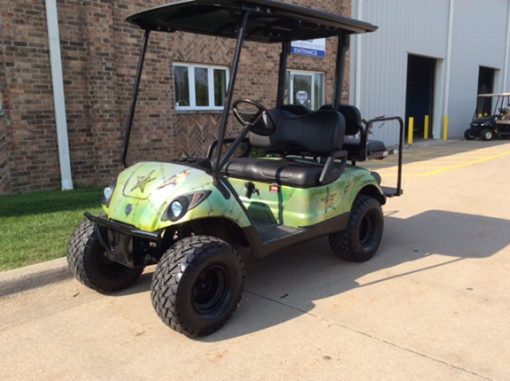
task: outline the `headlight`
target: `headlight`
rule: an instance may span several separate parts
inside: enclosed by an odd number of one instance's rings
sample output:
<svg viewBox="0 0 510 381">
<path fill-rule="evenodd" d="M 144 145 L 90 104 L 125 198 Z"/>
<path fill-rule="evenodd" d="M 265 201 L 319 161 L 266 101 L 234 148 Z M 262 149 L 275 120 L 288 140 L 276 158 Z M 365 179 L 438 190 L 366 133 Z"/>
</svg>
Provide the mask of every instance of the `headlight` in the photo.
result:
<svg viewBox="0 0 510 381">
<path fill-rule="evenodd" d="M 211 191 L 199 191 L 201 192 L 190 193 L 192 194 L 183 195 L 173 200 L 170 204 L 167 210 L 162 219 L 165 220 L 176 221 L 183 217 L 187 212 L 197 206 L 211 194 Z"/>
<path fill-rule="evenodd" d="M 113 193 L 113 189 L 110 187 L 105 187 L 103 191 L 103 195 L 105 200 L 110 200 Z"/>
<path fill-rule="evenodd" d="M 184 207 L 180 201 L 173 201 L 170 206 L 170 211 L 171 213 L 174 218 L 177 218 L 182 215 L 183 211 L 184 211 Z"/>
<path fill-rule="evenodd" d="M 109 205 L 114 192 L 115 186 L 115 180 L 111 185 L 104 188 L 103 193 L 102 203 L 106 205 L 106 206 L 110 206 Z"/>
<path fill-rule="evenodd" d="M 167 209 L 167 211 L 163 217 L 163 220 L 177 221 L 185 215 L 189 209 L 190 204 L 189 200 L 186 196 L 182 196 L 172 201 Z"/>
</svg>

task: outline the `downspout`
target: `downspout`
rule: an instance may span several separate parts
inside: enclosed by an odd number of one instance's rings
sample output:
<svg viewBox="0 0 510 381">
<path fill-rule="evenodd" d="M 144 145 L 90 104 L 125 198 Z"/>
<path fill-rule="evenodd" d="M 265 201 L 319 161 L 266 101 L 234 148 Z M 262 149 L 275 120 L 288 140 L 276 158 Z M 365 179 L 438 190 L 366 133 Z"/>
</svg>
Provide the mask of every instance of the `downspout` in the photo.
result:
<svg viewBox="0 0 510 381">
<path fill-rule="evenodd" d="M 447 49 L 445 66 L 445 77 L 444 96 L 443 115 L 448 117 L 449 108 L 449 104 L 451 73 L 451 59 L 452 55 L 453 33 L 454 11 L 454 0 L 450 0 L 449 12 L 448 29 Z"/>
<path fill-rule="evenodd" d="M 362 35 L 355 35 L 355 71 L 354 75 L 355 83 L 354 91 L 355 95 L 354 103 L 358 109 L 361 109 L 361 82 L 362 60 Z M 362 19 L 363 8 L 363 4 L 362 0 L 357 0 L 356 5 L 356 12 L 355 19 Z"/>
<path fill-rule="evenodd" d="M 46 0 L 46 9 L 50 58 L 52 79 L 57 137 L 62 190 L 73 190 L 73 184 L 70 160 L 69 145 L 67 130 L 67 122 L 63 78 L 62 60 L 61 59 L 59 29 L 57 7 L 56 0 Z"/>
<path fill-rule="evenodd" d="M 507 11 L 508 9 L 507 18 L 507 26 L 506 45 L 505 58 L 503 72 L 503 77 L 502 92 L 509 91 L 510 89 L 506 87 L 509 86 L 508 81 L 510 66 L 509 68 L 510 62 L 510 45 L 509 47 L 510 41 L 510 3 L 509 1 Z"/>
</svg>

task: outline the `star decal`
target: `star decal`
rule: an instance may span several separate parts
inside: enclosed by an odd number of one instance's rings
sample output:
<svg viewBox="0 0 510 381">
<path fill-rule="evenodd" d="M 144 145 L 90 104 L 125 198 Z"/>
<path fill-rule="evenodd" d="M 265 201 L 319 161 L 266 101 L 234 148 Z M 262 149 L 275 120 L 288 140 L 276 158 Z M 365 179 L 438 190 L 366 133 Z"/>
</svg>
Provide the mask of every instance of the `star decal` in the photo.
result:
<svg viewBox="0 0 510 381">
<path fill-rule="evenodd" d="M 150 182 L 156 179 L 152 177 L 151 177 L 154 172 L 154 170 L 152 170 L 148 175 L 144 176 L 137 176 L 137 182 L 133 188 L 132 187 L 131 191 L 137 190 L 135 189 L 139 188 L 143 194 L 145 188 L 149 182 Z"/>
<path fill-rule="evenodd" d="M 324 198 L 321 198 L 321 200 L 324 204 L 324 206 L 326 210 L 331 208 L 334 207 L 336 196 L 336 194 L 329 194 L 329 191 Z"/>
</svg>

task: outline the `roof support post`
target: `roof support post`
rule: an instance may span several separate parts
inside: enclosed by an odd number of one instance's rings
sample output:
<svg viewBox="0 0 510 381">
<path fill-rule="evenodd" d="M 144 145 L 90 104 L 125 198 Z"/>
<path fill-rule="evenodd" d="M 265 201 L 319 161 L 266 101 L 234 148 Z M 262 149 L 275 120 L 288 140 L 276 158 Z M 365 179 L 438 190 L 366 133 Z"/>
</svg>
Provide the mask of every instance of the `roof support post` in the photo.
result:
<svg viewBox="0 0 510 381">
<path fill-rule="evenodd" d="M 343 33 L 338 36 L 337 58 L 336 67 L 336 74 L 333 104 L 334 109 L 337 110 L 341 102 L 344 78 L 346 58 L 346 54 L 349 48 L 349 34 Z"/>
<path fill-rule="evenodd" d="M 133 94 L 125 129 L 124 141 L 124 145 L 122 157 L 122 164 L 127 168 L 127 157 L 131 132 L 136 106 L 144 63 L 149 39 L 150 35 L 150 30 L 145 30 L 144 39 L 138 63 L 135 81 L 133 90 Z"/>
<path fill-rule="evenodd" d="M 280 55 L 280 60 L 279 67 L 277 95 L 276 106 L 277 108 L 281 108 L 284 104 L 285 88 L 287 67 L 288 61 L 288 57 L 290 53 L 291 46 L 291 42 L 282 42 L 282 51 Z"/>
<path fill-rule="evenodd" d="M 225 100 L 224 109 L 221 122 L 220 124 L 216 157 L 214 167 L 214 173 L 213 173 L 215 181 L 217 184 L 221 168 L 221 155 L 227 126 L 235 87 L 235 83 L 240 61 L 241 52 L 246 32 L 246 29 L 250 13 L 249 11 L 246 11 L 243 17 L 243 20 L 238 32 L 237 42 L 233 59 L 230 68 L 230 75 L 227 94 Z"/>
</svg>

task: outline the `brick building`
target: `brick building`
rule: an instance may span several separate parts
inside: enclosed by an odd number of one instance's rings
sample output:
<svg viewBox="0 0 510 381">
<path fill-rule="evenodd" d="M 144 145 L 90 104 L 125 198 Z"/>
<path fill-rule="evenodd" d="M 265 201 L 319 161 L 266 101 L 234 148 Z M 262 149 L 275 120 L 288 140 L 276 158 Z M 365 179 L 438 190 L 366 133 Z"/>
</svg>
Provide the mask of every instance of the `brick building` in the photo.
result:
<svg viewBox="0 0 510 381">
<path fill-rule="evenodd" d="M 109 183 L 121 168 L 122 138 L 143 32 L 124 21 L 126 17 L 149 7 L 160 5 L 163 1 L 111 0 L 57 0 L 67 120 L 67 127 L 73 183 L 78 186 Z M 0 101 L 2 105 L 0 120 L 0 194 L 45 189 L 57 189 L 60 185 L 60 175 L 45 2 L 40 0 L 0 1 Z M 216 103 L 233 53 L 235 41 L 180 33 L 154 33 L 150 41 L 133 130 L 129 161 L 154 159 L 167 160 L 184 155 L 203 155 L 216 136 L 221 109 Z M 244 49 L 234 98 L 247 97 L 260 100 L 269 107 L 275 104 L 279 46 L 247 42 Z M 331 99 L 333 88 L 336 41 L 327 41 L 325 59 L 293 55 L 289 62 L 290 77 L 315 84 L 317 98 Z M 350 14 L 350 0 L 298 0 L 290 2 L 346 15 Z M 192 95 L 189 88 L 181 88 L 183 75 L 192 75 L 196 85 Z M 209 98 L 198 90 L 204 79 L 217 93 L 209 92 Z M 324 99 L 315 99 L 316 104 Z"/>
</svg>

